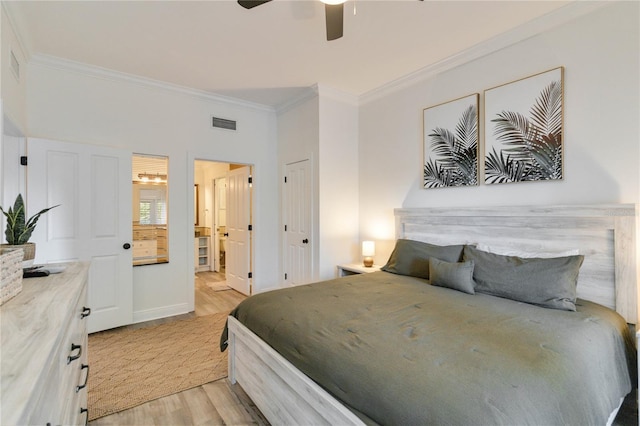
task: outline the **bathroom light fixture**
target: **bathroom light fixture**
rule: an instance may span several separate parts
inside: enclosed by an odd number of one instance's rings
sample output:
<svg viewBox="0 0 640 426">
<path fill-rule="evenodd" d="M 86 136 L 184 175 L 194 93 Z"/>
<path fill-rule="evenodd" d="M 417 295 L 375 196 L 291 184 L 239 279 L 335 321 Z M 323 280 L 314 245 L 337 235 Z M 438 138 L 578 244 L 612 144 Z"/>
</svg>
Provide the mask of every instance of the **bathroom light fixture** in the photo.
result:
<svg viewBox="0 0 640 426">
<path fill-rule="evenodd" d="M 166 182 L 167 180 L 167 175 L 158 173 L 154 174 L 150 173 L 139 173 L 138 176 L 141 181 L 146 182 Z"/>
<path fill-rule="evenodd" d="M 373 257 L 371 257 L 375 255 L 375 241 L 362 241 L 362 249 L 363 263 L 365 267 L 373 267 Z"/>
</svg>

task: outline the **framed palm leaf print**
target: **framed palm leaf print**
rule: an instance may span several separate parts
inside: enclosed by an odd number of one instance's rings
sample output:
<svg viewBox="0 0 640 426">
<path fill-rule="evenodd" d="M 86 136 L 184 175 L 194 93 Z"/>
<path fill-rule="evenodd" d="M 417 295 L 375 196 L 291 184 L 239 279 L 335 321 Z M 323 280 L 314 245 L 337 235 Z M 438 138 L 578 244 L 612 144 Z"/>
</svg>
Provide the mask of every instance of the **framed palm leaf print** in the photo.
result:
<svg viewBox="0 0 640 426">
<path fill-rule="evenodd" d="M 465 97 L 423 109 L 423 188 L 429 188 L 472 186 L 478 185 L 478 106 L 479 94 L 474 94 Z"/>
<path fill-rule="evenodd" d="M 485 113 L 484 124 L 485 133 L 484 172 L 484 180 L 488 184 L 534 181 L 559 180 L 563 178 L 563 66 L 555 69 L 487 90 L 484 94 Z"/>
</svg>

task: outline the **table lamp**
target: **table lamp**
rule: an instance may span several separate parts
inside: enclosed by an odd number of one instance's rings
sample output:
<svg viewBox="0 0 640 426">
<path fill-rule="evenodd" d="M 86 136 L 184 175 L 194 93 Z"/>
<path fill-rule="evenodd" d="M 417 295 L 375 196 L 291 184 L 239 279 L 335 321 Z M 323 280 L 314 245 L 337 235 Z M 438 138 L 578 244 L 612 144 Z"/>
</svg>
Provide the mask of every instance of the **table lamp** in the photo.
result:
<svg viewBox="0 0 640 426">
<path fill-rule="evenodd" d="M 373 257 L 371 257 L 375 255 L 375 241 L 362 241 L 362 249 L 363 263 L 365 267 L 373 267 Z"/>
</svg>

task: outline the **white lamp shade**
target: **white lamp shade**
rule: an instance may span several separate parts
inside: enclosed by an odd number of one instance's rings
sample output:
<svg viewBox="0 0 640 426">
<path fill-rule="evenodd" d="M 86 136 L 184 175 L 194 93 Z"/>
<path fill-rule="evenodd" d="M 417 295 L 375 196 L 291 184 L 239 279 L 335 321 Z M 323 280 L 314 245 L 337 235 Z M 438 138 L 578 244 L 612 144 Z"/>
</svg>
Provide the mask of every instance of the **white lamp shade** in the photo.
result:
<svg viewBox="0 0 640 426">
<path fill-rule="evenodd" d="M 362 255 L 365 256 L 374 256 L 375 254 L 375 242 L 373 241 L 363 241 L 362 244 Z"/>
</svg>

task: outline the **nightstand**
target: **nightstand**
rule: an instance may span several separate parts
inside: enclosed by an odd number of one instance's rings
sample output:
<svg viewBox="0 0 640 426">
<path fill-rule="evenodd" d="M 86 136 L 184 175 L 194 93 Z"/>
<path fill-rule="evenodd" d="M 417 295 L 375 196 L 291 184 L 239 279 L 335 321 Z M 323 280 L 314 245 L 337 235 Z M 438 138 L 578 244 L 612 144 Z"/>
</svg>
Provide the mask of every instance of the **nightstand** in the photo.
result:
<svg viewBox="0 0 640 426">
<path fill-rule="evenodd" d="M 367 273 L 379 271 L 381 267 L 380 265 L 374 265 L 370 267 L 366 267 L 362 264 L 343 264 L 337 266 L 337 276 L 340 277 L 351 275 Z"/>
</svg>

